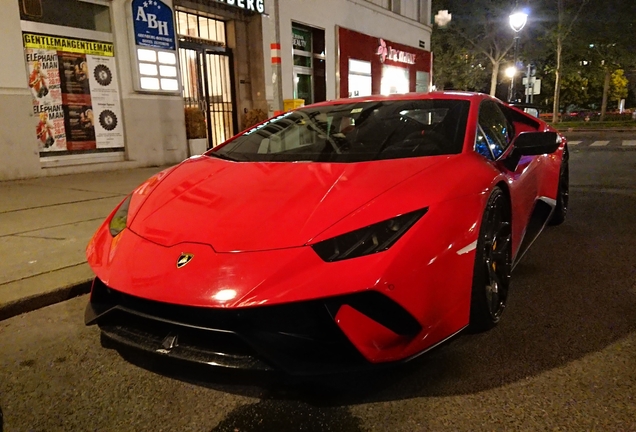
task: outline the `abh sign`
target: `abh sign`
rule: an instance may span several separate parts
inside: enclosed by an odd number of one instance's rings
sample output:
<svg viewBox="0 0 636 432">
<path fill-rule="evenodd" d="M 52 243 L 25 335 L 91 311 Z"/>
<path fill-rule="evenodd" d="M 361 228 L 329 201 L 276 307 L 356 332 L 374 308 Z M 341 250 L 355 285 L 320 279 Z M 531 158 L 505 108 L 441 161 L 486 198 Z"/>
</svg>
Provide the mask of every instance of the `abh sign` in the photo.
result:
<svg viewBox="0 0 636 432">
<path fill-rule="evenodd" d="M 264 4 L 264 0 L 215 0 L 220 3 L 224 3 L 231 6 L 237 7 L 241 9 L 254 12 L 257 12 L 262 15 L 265 11 Z"/>
<path fill-rule="evenodd" d="M 136 45 L 165 50 L 175 50 L 175 33 L 173 21 L 173 14 L 171 8 L 160 0 L 132 0 L 132 7 L 135 41 Z"/>
</svg>

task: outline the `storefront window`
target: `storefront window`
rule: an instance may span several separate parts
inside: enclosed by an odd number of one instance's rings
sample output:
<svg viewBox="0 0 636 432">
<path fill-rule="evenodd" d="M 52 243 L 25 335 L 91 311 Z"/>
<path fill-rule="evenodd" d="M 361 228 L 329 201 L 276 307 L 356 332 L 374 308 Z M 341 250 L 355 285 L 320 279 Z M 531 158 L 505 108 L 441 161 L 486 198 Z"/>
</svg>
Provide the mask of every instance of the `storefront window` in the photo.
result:
<svg viewBox="0 0 636 432">
<path fill-rule="evenodd" d="M 21 20 L 91 30 L 105 32 L 111 32 L 110 11 L 108 6 L 94 3 L 75 0 L 20 0 L 20 14 Z"/>
<path fill-rule="evenodd" d="M 383 65 L 382 71 L 381 88 L 381 95 L 402 94 L 409 92 L 409 78 L 408 69 L 395 66 Z"/>
<path fill-rule="evenodd" d="M 194 14 L 178 10 L 176 13 L 177 33 L 180 35 L 193 37 L 206 40 L 217 42 L 224 45 L 226 44 L 225 26 L 225 22 L 197 14 Z"/>
<path fill-rule="evenodd" d="M 312 47 L 312 32 L 308 29 L 296 27 L 292 27 L 293 47 L 293 59 L 294 67 L 293 71 L 294 77 L 294 99 L 303 99 L 305 104 L 309 104 L 313 102 L 313 71 L 312 62 L 313 58 Z"/>
<path fill-rule="evenodd" d="M 112 39 L 109 7 L 101 4 L 72 0 L 20 0 L 22 35 L 28 78 L 27 82 L 32 94 L 33 112 L 39 120 L 34 133 L 43 162 L 48 162 L 47 158 L 85 153 L 113 153 L 123 151 L 124 143 L 115 51 Z M 121 156 L 113 156 L 114 160 Z"/>
<path fill-rule="evenodd" d="M 349 59 L 349 76 L 348 78 L 349 82 L 348 86 L 349 90 L 349 97 L 370 96 L 372 93 L 372 86 L 371 63 L 369 62 L 359 60 Z"/>
<path fill-rule="evenodd" d="M 430 76 L 428 72 L 422 71 L 416 71 L 416 92 L 420 92 L 427 93 L 429 90 L 429 82 L 430 82 L 429 78 Z"/>
</svg>

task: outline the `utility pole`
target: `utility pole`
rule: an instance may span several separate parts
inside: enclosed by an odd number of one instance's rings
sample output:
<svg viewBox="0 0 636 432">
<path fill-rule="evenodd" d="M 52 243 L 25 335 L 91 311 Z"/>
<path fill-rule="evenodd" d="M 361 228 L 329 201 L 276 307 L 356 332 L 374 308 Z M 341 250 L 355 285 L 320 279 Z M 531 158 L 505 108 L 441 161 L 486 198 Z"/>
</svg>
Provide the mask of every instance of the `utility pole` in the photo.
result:
<svg viewBox="0 0 636 432">
<path fill-rule="evenodd" d="M 279 0 L 273 0 L 273 13 L 269 13 L 270 27 L 270 34 L 273 33 L 274 37 L 270 44 L 271 58 L 271 73 L 272 97 L 272 105 L 270 108 L 270 115 L 279 115 L 283 110 L 282 68 L 280 28 L 279 4 Z"/>
</svg>

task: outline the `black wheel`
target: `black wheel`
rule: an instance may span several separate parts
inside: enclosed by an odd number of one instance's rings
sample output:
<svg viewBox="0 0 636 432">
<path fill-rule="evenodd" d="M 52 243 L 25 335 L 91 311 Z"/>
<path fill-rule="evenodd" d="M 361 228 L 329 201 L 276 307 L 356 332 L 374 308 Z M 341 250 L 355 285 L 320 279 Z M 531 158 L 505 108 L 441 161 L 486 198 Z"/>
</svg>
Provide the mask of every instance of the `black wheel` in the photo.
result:
<svg viewBox="0 0 636 432">
<path fill-rule="evenodd" d="M 489 198 L 482 219 L 476 250 L 471 301 L 470 326 L 473 331 L 484 331 L 493 327 L 499 322 L 506 305 L 509 287 L 512 254 L 511 247 L 511 221 L 510 206 L 507 198 L 500 188 L 495 188 Z"/>
<path fill-rule="evenodd" d="M 563 153 L 563 157 L 560 172 L 558 189 L 557 194 L 557 201 L 555 209 L 549 221 L 549 225 L 560 225 L 565 221 L 568 209 L 569 201 L 569 155 L 566 147 Z"/>
</svg>

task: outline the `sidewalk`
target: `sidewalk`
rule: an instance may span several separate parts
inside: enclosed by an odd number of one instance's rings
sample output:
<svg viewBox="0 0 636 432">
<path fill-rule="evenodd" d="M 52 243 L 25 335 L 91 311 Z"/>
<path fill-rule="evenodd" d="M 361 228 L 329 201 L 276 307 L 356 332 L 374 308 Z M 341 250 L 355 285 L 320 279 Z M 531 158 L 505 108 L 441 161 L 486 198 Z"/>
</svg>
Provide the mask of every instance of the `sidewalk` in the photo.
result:
<svg viewBox="0 0 636 432">
<path fill-rule="evenodd" d="M 162 170 L 162 166 L 115 171 L 81 174 L 13 181 L 0 182 L 0 269 L 0 320 L 58 302 L 89 291 L 92 273 L 86 262 L 85 247 L 96 229 L 117 204 L 131 191 L 149 177 Z"/>
</svg>

